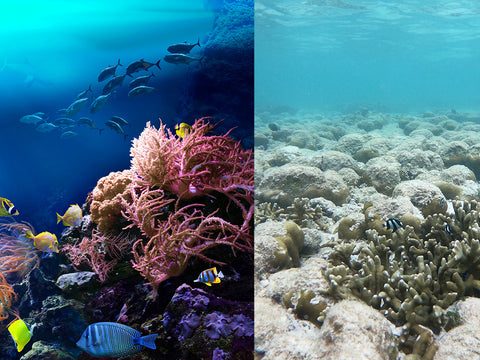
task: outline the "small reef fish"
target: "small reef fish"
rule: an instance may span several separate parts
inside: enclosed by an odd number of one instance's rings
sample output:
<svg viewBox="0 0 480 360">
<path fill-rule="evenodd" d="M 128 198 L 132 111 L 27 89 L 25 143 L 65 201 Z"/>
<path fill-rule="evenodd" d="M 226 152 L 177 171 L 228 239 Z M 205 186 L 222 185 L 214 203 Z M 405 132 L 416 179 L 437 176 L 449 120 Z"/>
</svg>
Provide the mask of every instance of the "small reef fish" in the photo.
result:
<svg viewBox="0 0 480 360">
<path fill-rule="evenodd" d="M 31 335 L 30 331 L 25 323 L 22 319 L 16 319 L 8 325 L 8 329 L 15 343 L 18 352 L 21 352 L 25 346 L 31 339 Z"/>
<path fill-rule="evenodd" d="M 221 281 L 220 279 L 225 277 L 221 271 L 218 274 L 216 267 L 214 267 L 209 269 L 202 271 L 198 277 L 194 282 L 200 282 L 204 283 L 209 286 L 213 283 L 220 283 Z"/>
<path fill-rule="evenodd" d="M 180 124 L 175 125 L 176 135 L 182 138 L 183 138 L 191 132 L 192 128 L 189 124 L 184 123 L 180 123 Z"/>
<path fill-rule="evenodd" d="M 112 115 L 111 120 L 122 126 L 125 126 L 130 124 L 124 119 L 118 116 L 113 116 Z"/>
<path fill-rule="evenodd" d="M 113 66 L 110 66 L 106 68 L 99 74 L 98 78 L 98 82 L 100 82 L 112 76 L 115 76 L 115 72 L 117 67 L 120 66 L 124 66 L 120 63 L 120 59 L 119 59 L 117 64 Z"/>
<path fill-rule="evenodd" d="M 390 230 L 391 228 L 392 230 L 392 232 L 396 232 L 399 228 L 404 226 L 404 225 L 400 220 L 392 218 L 389 218 L 383 226 Z"/>
<path fill-rule="evenodd" d="M 183 54 L 169 54 L 164 57 L 164 60 L 169 63 L 176 64 L 188 64 L 194 61 L 198 61 L 201 62 L 203 58 L 194 58 L 190 56 Z"/>
<path fill-rule="evenodd" d="M 81 92 L 77 95 L 76 100 L 83 99 L 83 98 L 87 98 L 87 93 L 90 91 L 93 95 L 93 92 L 91 88 L 91 84 L 90 84 L 88 89 Z"/>
<path fill-rule="evenodd" d="M 128 92 L 128 97 L 134 97 L 139 96 L 145 94 L 151 93 L 155 88 L 147 86 L 142 86 L 144 85 L 136 87 Z"/>
<path fill-rule="evenodd" d="M 118 75 L 120 76 L 115 76 L 106 83 L 102 91 L 102 94 L 105 95 L 109 93 L 116 88 L 121 86 L 126 75 Z"/>
<path fill-rule="evenodd" d="M 58 127 L 52 123 L 42 123 L 36 127 L 36 131 L 44 133 L 46 132 L 50 132 L 56 129 Z"/>
<path fill-rule="evenodd" d="M 140 332 L 132 328 L 122 324 L 111 322 L 98 322 L 90 325 L 86 328 L 81 337 L 76 344 L 80 348 L 93 357 L 121 357 L 131 355 L 141 351 L 146 347 L 152 349 L 156 349 L 155 342 L 158 334 L 147 335 L 142 337 Z"/>
<path fill-rule="evenodd" d="M 143 59 L 134 62 L 127 67 L 126 75 L 130 76 L 134 73 L 143 70 L 147 70 L 153 66 L 157 66 L 161 71 L 160 63 L 161 59 L 156 62 L 157 63 L 152 63 L 148 62 Z"/>
<path fill-rule="evenodd" d="M 63 216 L 62 216 L 57 213 L 57 224 L 61 221 L 63 220 L 63 225 L 72 227 L 70 226 L 76 227 L 80 225 L 82 220 L 83 215 L 82 214 L 82 210 L 77 203 L 74 205 L 70 205 L 70 206 L 64 214 Z"/>
<path fill-rule="evenodd" d="M 63 133 L 62 133 L 60 137 L 60 138 L 65 139 L 77 136 L 79 134 L 73 131 L 67 131 Z"/>
<path fill-rule="evenodd" d="M 93 102 L 90 107 L 90 113 L 95 113 L 99 111 L 106 103 L 111 93 L 110 93 L 106 95 L 102 95 L 96 98 Z"/>
<path fill-rule="evenodd" d="M 0 216 L 12 216 L 20 214 L 14 205 L 11 201 L 5 198 L 0 197 Z"/>
<path fill-rule="evenodd" d="M 21 118 L 20 119 L 19 121 L 23 123 L 29 124 L 33 124 L 35 125 L 40 122 L 44 121 L 44 120 L 41 116 L 34 114 L 30 115 L 26 115 Z"/>
<path fill-rule="evenodd" d="M 451 226 L 447 223 L 446 223 L 444 228 L 446 233 L 451 234 L 452 232 Z"/>
<path fill-rule="evenodd" d="M 70 105 L 69 106 L 66 110 L 65 115 L 68 119 L 69 118 L 76 114 L 82 109 L 84 108 L 88 100 L 88 98 L 82 98 L 78 100 L 77 100 Z"/>
<path fill-rule="evenodd" d="M 129 88 L 132 88 L 130 89 L 140 86 L 149 84 L 148 83 L 150 78 L 155 76 L 152 71 L 152 73 L 150 75 L 142 76 L 136 78 L 129 83 Z"/>
<path fill-rule="evenodd" d="M 190 44 L 186 42 L 173 45 L 169 46 L 167 49 L 167 51 L 171 53 L 182 54 L 188 54 L 191 50 L 193 47 L 198 46 L 200 47 L 199 38 L 196 44 Z"/>
<path fill-rule="evenodd" d="M 49 232 L 43 232 L 37 235 L 33 235 L 32 231 L 28 230 L 25 234 L 25 237 L 33 240 L 34 246 L 38 249 L 45 252 L 53 252 L 58 253 L 58 241 L 56 235 Z"/>
</svg>

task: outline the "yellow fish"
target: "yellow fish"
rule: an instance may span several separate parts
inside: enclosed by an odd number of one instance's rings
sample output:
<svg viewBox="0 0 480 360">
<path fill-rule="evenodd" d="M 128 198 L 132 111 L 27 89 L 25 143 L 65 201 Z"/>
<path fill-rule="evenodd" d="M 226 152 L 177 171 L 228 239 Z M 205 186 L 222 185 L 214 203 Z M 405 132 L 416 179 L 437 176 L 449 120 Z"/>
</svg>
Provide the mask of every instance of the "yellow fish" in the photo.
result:
<svg viewBox="0 0 480 360">
<path fill-rule="evenodd" d="M 47 252 L 54 252 L 59 253 L 58 246 L 58 241 L 56 235 L 49 232 L 43 232 L 35 236 L 33 234 L 29 229 L 25 234 L 26 238 L 33 239 L 33 243 L 36 248 L 42 251 Z"/>
<path fill-rule="evenodd" d="M 80 225 L 82 220 L 82 210 L 77 203 L 76 205 L 70 205 L 70 206 L 67 210 L 63 216 L 62 216 L 57 213 L 57 225 L 62 219 L 63 221 L 63 225 L 66 226 L 71 226 L 76 227 Z"/>
<path fill-rule="evenodd" d="M 0 216 L 9 216 L 18 215 L 19 213 L 11 201 L 5 198 L 0 197 Z"/>
<path fill-rule="evenodd" d="M 185 123 L 181 123 L 176 125 L 175 126 L 176 133 L 179 137 L 183 138 L 191 132 L 192 128 L 193 127 Z"/>
<path fill-rule="evenodd" d="M 21 352 L 26 344 L 31 340 L 31 334 L 27 326 L 23 320 L 17 319 L 8 325 L 8 329 L 16 345 L 18 352 Z"/>
<path fill-rule="evenodd" d="M 221 281 L 220 279 L 225 277 L 221 271 L 218 274 L 216 267 L 214 267 L 209 269 L 202 271 L 198 277 L 194 282 L 200 282 L 204 283 L 209 286 L 213 283 L 220 283 Z"/>
</svg>

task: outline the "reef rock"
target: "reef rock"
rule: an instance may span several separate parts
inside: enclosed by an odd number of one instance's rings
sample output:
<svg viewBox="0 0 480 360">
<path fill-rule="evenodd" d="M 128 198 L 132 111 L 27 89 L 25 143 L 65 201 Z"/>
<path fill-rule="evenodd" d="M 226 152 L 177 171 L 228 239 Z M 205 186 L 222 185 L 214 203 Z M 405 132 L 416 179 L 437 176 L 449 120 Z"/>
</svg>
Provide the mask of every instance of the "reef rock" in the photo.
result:
<svg viewBox="0 0 480 360">
<path fill-rule="evenodd" d="M 95 284 L 92 284 L 93 279 L 96 275 L 95 272 L 83 271 L 84 272 L 79 272 L 64 274 L 57 278 L 56 284 L 62 291 L 70 293 L 76 293 L 74 292 L 84 291 L 90 287 L 95 286 Z"/>
<path fill-rule="evenodd" d="M 43 341 L 38 341 L 32 344 L 32 349 L 22 356 L 19 360 L 36 360 L 40 359 L 45 360 L 74 360 L 77 358 L 58 348 L 58 345 L 51 345 Z"/>
<path fill-rule="evenodd" d="M 404 196 L 410 198 L 412 204 L 421 210 L 426 207 L 434 200 L 441 201 L 444 197 L 440 189 L 436 186 L 425 181 L 417 180 L 412 180 L 408 181 L 405 181 L 397 185 L 393 191 L 393 197 Z"/>
<path fill-rule="evenodd" d="M 479 348 L 480 350 L 480 326 L 478 322 L 476 324 L 472 323 L 468 323 L 457 327 L 451 330 L 438 341 L 439 348 L 435 355 L 434 360 L 467 360 L 478 359 L 480 355 Z"/>
<path fill-rule="evenodd" d="M 288 360 L 293 359 L 316 360 L 320 359 L 320 346 L 319 338 L 321 337 L 320 330 L 311 322 L 297 319 L 292 313 L 270 299 L 261 297 L 255 297 L 255 352 L 259 359 L 266 360 Z"/>
<path fill-rule="evenodd" d="M 374 186 L 378 191 L 387 195 L 391 194 L 395 186 L 401 182 L 400 173 L 400 164 L 392 156 L 382 156 L 371 159 L 367 162 L 364 177 L 365 182 L 368 185 Z"/>
<path fill-rule="evenodd" d="M 383 360 L 392 358 L 396 350 L 395 339 L 391 325 L 380 312 L 365 304 L 358 301 L 350 300 L 344 300 L 331 307 L 328 311 L 323 325 L 320 332 L 319 343 L 320 354 L 319 359 L 365 360 Z"/>
</svg>

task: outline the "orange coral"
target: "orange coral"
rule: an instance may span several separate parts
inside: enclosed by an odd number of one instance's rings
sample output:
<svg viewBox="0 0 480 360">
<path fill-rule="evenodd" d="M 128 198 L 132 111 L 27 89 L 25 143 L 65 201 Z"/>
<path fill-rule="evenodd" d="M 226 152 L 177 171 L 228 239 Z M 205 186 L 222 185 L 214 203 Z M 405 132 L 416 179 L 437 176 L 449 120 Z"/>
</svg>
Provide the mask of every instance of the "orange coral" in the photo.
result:
<svg viewBox="0 0 480 360">
<path fill-rule="evenodd" d="M 104 232 L 110 231 L 116 224 L 117 226 L 121 216 L 122 204 L 122 199 L 128 201 L 129 191 L 127 191 L 127 186 L 131 183 L 133 175 L 130 170 L 125 170 L 120 172 L 112 172 L 108 175 L 99 179 L 95 188 L 92 193 L 92 202 L 90 208 L 92 221 L 98 225 L 98 230 Z"/>
</svg>

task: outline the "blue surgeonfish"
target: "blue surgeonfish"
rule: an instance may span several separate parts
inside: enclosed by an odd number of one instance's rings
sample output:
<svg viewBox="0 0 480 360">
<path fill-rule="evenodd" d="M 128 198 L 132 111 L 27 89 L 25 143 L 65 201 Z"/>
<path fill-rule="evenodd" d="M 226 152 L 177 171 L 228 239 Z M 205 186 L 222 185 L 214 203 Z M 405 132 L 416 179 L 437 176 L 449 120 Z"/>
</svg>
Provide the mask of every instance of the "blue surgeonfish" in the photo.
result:
<svg viewBox="0 0 480 360">
<path fill-rule="evenodd" d="M 98 322 L 90 325 L 86 328 L 81 337 L 76 344 L 80 348 L 93 357 L 121 357 L 134 354 L 142 350 L 146 347 L 152 349 L 156 349 L 155 342 L 158 334 L 147 335 L 142 337 L 140 332 L 132 328 L 122 324 L 111 322 Z"/>
<path fill-rule="evenodd" d="M 225 277 L 221 271 L 218 274 L 216 267 L 214 267 L 209 269 L 202 271 L 198 277 L 194 282 L 200 282 L 204 283 L 209 286 L 213 283 L 220 283 L 221 281 L 220 279 Z"/>
<path fill-rule="evenodd" d="M 385 224 L 383 224 L 383 227 L 385 227 L 388 229 L 392 229 L 392 232 L 396 232 L 399 228 L 404 226 L 404 225 L 400 220 L 392 218 L 391 218 L 387 220 Z"/>
</svg>

